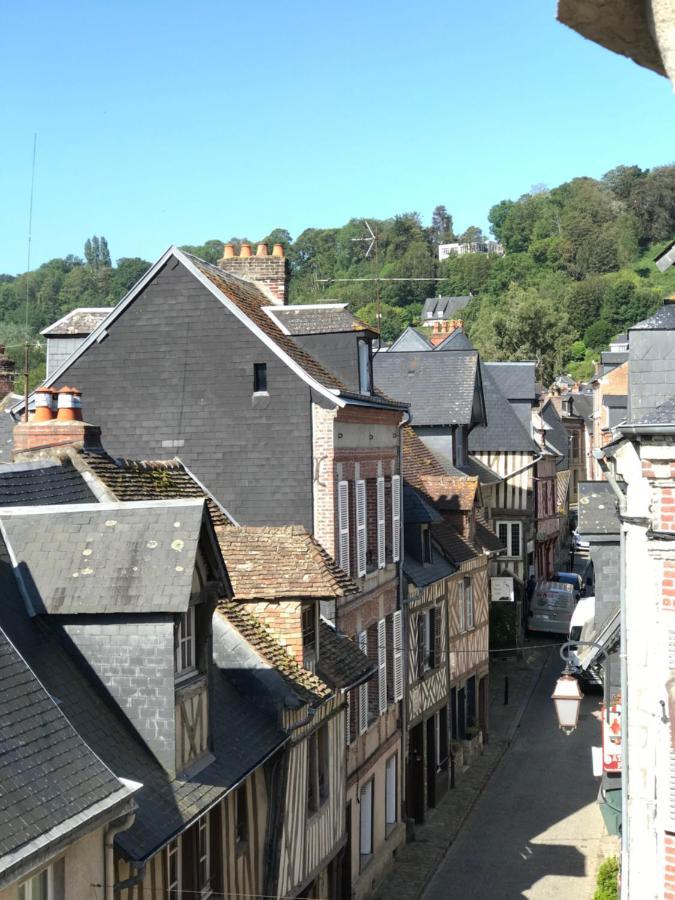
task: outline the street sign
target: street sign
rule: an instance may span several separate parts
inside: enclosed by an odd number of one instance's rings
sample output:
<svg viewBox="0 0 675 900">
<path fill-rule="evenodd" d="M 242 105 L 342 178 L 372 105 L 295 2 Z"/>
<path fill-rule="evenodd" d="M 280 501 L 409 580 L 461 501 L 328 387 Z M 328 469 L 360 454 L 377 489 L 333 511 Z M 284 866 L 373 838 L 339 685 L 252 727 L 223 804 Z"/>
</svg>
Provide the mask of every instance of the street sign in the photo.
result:
<svg viewBox="0 0 675 900">
<path fill-rule="evenodd" d="M 603 727 L 602 733 L 603 737 L 603 769 L 607 772 L 621 772 L 622 749 L 621 706 L 620 697 L 616 696 L 610 706 L 608 712 L 604 704 L 602 717 Z"/>
<path fill-rule="evenodd" d="M 496 602 L 514 602 L 514 581 L 513 577 L 499 576 L 490 578 L 491 584 L 491 601 Z"/>
</svg>

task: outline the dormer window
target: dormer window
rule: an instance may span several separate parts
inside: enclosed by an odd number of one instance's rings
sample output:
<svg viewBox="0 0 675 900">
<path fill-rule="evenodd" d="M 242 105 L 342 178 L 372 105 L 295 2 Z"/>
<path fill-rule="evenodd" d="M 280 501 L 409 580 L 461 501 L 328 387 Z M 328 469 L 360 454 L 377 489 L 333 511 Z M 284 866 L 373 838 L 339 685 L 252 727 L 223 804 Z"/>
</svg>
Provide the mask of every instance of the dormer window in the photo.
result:
<svg viewBox="0 0 675 900">
<path fill-rule="evenodd" d="M 358 340 L 358 347 L 359 377 L 359 389 L 362 394 L 370 394 L 372 391 L 372 378 L 371 355 L 371 350 L 369 341 L 365 340 Z"/>
<path fill-rule="evenodd" d="M 197 670 L 196 621 L 196 611 L 194 606 L 190 606 L 187 612 L 180 614 L 176 630 L 175 651 L 175 674 L 177 679 L 187 678 Z"/>
<path fill-rule="evenodd" d="M 304 603 L 302 607 L 302 630 L 303 652 L 303 666 L 310 671 L 314 671 L 316 663 L 318 660 L 318 631 L 319 617 L 317 614 L 317 608 L 315 602 Z"/>
</svg>

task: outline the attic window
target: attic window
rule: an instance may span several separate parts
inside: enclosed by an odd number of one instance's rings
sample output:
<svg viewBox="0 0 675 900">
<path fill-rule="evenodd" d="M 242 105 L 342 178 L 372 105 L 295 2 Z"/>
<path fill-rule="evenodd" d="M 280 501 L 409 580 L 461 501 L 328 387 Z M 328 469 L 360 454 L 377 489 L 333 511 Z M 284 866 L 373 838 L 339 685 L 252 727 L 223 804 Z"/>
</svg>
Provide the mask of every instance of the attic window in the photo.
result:
<svg viewBox="0 0 675 900">
<path fill-rule="evenodd" d="M 175 672 L 177 680 L 187 677 L 196 671 L 197 666 L 196 659 L 196 620 L 195 607 L 191 606 L 186 613 L 180 615 L 176 631 L 175 650 Z"/>
<path fill-rule="evenodd" d="M 361 394 L 370 394 L 372 390 L 371 357 L 370 352 L 370 343 L 366 340 L 360 340 L 358 343 L 359 383 L 359 389 Z"/>
<path fill-rule="evenodd" d="M 254 363 L 254 392 L 256 393 L 267 392 L 267 363 Z"/>
</svg>

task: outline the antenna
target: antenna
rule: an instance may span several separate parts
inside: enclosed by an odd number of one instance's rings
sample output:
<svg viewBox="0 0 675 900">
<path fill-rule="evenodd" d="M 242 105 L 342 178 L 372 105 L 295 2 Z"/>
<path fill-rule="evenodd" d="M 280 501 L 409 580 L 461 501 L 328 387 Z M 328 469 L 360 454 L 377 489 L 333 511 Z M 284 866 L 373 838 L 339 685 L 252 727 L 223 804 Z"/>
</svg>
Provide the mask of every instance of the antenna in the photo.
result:
<svg viewBox="0 0 675 900">
<path fill-rule="evenodd" d="M 34 134 L 31 176 L 28 229 L 27 267 L 26 278 L 25 322 L 24 365 L 24 422 L 28 422 L 29 371 L 29 290 L 31 259 L 32 227 L 34 187 L 36 155 L 37 133 Z"/>
<path fill-rule="evenodd" d="M 376 272 L 375 285 L 376 283 L 376 314 L 378 334 L 378 351 L 381 347 L 381 328 L 382 324 L 381 319 L 380 286 L 379 252 L 378 237 L 367 220 L 364 219 L 364 223 L 368 230 L 369 235 L 361 238 L 352 238 L 352 242 L 368 242 L 368 247 L 365 254 L 365 258 L 368 258 L 374 247 L 375 253 L 374 257 Z"/>
</svg>

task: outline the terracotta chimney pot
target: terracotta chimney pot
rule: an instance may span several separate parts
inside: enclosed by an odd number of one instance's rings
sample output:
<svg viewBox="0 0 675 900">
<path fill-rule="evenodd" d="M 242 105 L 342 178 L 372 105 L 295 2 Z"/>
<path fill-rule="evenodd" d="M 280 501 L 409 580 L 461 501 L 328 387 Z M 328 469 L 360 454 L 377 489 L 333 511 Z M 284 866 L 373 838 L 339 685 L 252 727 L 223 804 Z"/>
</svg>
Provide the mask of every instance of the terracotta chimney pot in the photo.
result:
<svg viewBox="0 0 675 900">
<path fill-rule="evenodd" d="M 275 243 L 273 246 L 272 256 L 279 258 L 284 258 L 285 254 L 283 245 L 280 243 Z"/>
<path fill-rule="evenodd" d="M 268 256 L 268 249 L 267 244 L 263 243 L 258 243 L 256 252 L 256 256 L 260 257 L 264 257 Z"/>
<path fill-rule="evenodd" d="M 224 245 L 223 258 L 228 259 L 235 257 L 235 252 L 234 247 L 232 243 L 228 243 Z"/>
<path fill-rule="evenodd" d="M 248 258 L 252 256 L 252 249 L 250 244 L 246 243 L 242 243 L 240 249 L 240 254 L 239 254 L 241 258 Z"/>
<path fill-rule="evenodd" d="M 77 389 L 64 386 L 58 392 L 58 409 L 56 417 L 58 421 L 82 421 L 82 413 L 81 392 Z"/>
<path fill-rule="evenodd" d="M 40 387 L 35 390 L 35 413 L 31 421 L 36 423 L 48 421 L 54 419 L 54 410 L 56 393 L 51 387 Z"/>
</svg>

